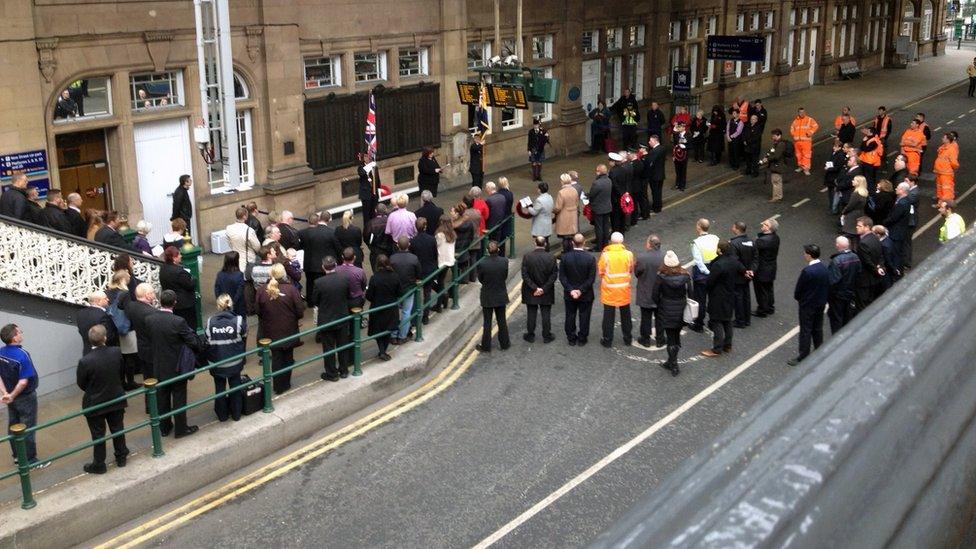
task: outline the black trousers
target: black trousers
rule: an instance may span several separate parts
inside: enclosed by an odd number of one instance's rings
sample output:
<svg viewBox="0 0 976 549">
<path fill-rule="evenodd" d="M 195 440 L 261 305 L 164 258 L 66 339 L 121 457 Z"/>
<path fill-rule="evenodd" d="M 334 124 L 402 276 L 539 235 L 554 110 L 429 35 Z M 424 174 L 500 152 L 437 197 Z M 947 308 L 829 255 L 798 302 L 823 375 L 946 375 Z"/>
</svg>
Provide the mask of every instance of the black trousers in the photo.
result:
<svg viewBox="0 0 976 549">
<path fill-rule="evenodd" d="M 185 320 L 193 332 L 196 332 L 199 326 L 198 325 L 195 306 L 191 306 L 186 308 L 174 309 L 173 313 Z"/>
<path fill-rule="evenodd" d="M 632 337 L 632 324 L 630 304 L 618 307 L 608 305 L 604 305 L 602 325 L 602 339 L 607 342 L 613 342 L 615 318 L 616 311 L 620 309 L 621 325 L 623 340 L 625 344 L 630 344 Z"/>
<path fill-rule="evenodd" d="M 856 312 L 859 313 L 865 309 L 880 295 L 881 291 L 879 285 L 873 285 L 869 286 L 858 286 L 855 291 L 855 296 Z"/>
<path fill-rule="evenodd" d="M 471 172 L 472 181 L 472 185 L 480 188 L 483 186 L 484 174 L 480 173 Z"/>
<path fill-rule="evenodd" d="M 276 372 L 286 368 L 294 363 L 294 349 L 271 349 L 271 363 L 272 371 Z M 281 394 L 291 388 L 291 382 L 292 370 L 272 377 L 273 385 L 273 390 L 275 394 Z"/>
<path fill-rule="evenodd" d="M 823 343 L 823 318 L 824 314 L 822 309 L 808 309 L 800 307 L 799 312 L 799 323 L 800 327 L 799 338 L 799 353 L 798 358 L 802 359 L 810 354 L 811 341 L 815 350 Z"/>
<path fill-rule="evenodd" d="M 551 320 L 551 305 L 539 305 L 527 304 L 527 310 L 526 331 L 530 336 L 535 334 L 537 315 L 541 310 L 542 334 L 544 338 L 548 338 L 552 337 Z"/>
<path fill-rule="evenodd" d="M 666 338 L 666 343 L 668 347 L 676 347 L 680 349 L 681 345 L 681 328 L 666 328 L 664 331 Z"/>
<path fill-rule="evenodd" d="M 437 293 L 441 293 L 445 288 L 445 283 L 446 277 L 451 268 L 446 267 L 441 269 L 439 273 L 435 278 L 433 282 L 433 290 Z M 448 297 L 449 292 L 446 292 L 439 297 L 436 304 L 431 304 L 432 307 L 439 308 L 446 308 L 448 305 L 449 295 Z M 425 296 L 425 301 L 428 299 Z"/>
<path fill-rule="evenodd" d="M 901 267 L 900 271 L 902 276 L 904 276 L 904 271 L 911 268 L 912 262 L 912 238 L 910 237 L 900 242 L 901 247 L 899 260 L 900 258 Z M 910 235 L 915 232 L 915 228 L 911 226 Z M 896 247 L 899 241 L 895 241 Z"/>
<path fill-rule="evenodd" d="M 976 77 L 970 77 L 969 82 L 968 97 L 974 97 L 974 93 L 976 93 Z"/>
<path fill-rule="evenodd" d="M 624 233 L 627 229 L 627 217 L 619 206 L 619 197 L 615 196 L 611 199 L 613 202 L 611 216 L 611 231 Z M 609 243 L 609 233 L 607 237 Z"/>
<path fill-rule="evenodd" d="M 482 348 L 487 351 L 490 351 L 492 338 L 491 339 L 492 318 L 493 314 L 498 325 L 498 338 L 499 344 L 502 349 L 507 349 L 510 345 L 509 333 L 505 313 L 506 306 L 500 306 L 498 307 L 483 307 L 483 323 Z"/>
<path fill-rule="evenodd" d="M 643 180 L 639 182 L 635 183 L 634 192 L 635 190 L 634 196 L 636 211 L 630 216 L 632 217 L 631 224 L 637 224 L 637 218 L 646 219 L 650 214 L 652 210 L 648 195 L 648 182 Z"/>
<path fill-rule="evenodd" d="M 828 300 L 828 310 L 827 314 L 831 332 L 831 334 L 835 334 L 853 318 L 854 314 L 853 298 L 840 298 L 832 295 Z"/>
<path fill-rule="evenodd" d="M 611 233 L 610 220 L 610 214 L 593 214 L 593 223 L 595 234 L 595 244 L 598 251 L 601 251 L 609 242 Z"/>
<path fill-rule="evenodd" d="M 342 325 L 320 332 L 321 342 L 323 353 L 326 353 L 349 343 L 350 339 L 348 325 Z M 348 373 L 350 363 L 348 349 L 337 353 L 332 353 L 323 357 L 324 370 L 327 377 L 335 378 L 342 374 Z"/>
<path fill-rule="evenodd" d="M 739 169 L 740 160 L 741 156 L 741 143 L 737 140 L 733 140 L 728 143 L 729 161 L 731 168 L 736 170 Z"/>
<path fill-rule="evenodd" d="M 93 441 L 106 436 L 106 425 L 110 432 L 114 434 L 124 429 L 123 420 L 125 409 L 121 409 L 92 416 L 85 416 Z M 112 439 L 115 459 L 126 457 L 129 453 L 127 448 L 124 433 Z M 106 457 L 106 445 L 104 441 L 93 445 L 93 464 L 98 465 L 104 465 Z"/>
<path fill-rule="evenodd" d="M 572 299 L 565 299 L 565 319 L 564 326 L 567 339 L 570 341 L 586 342 L 589 334 L 589 328 L 592 309 L 593 301 L 583 301 Z"/>
<path fill-rule="evenodd" d="M 697 139 L 693 141 L 693 145 L 694 161 L 699 162 L 703 162 L 705 158 L 705 139 Z"/>
<path fill-rule="evenodd" d="M 683 190 L 686 188 L 687 171 L 687 159 L 686 161 L 674 162 L 675 176 L 675 184 L 677 188 Z"/>
<path fill-rule="evenodd" d="M 731 320 L 718 320 L 710 319 L 709 326 L 713 333 L 713 341 L 712 350 L 717 353 L 721 353 L 724 349 L 731 348 L 733 340 L 733 328 Z"/>
<path fill-rule="evenodd" d="M 137 353 L 123 354 L 124 365 L 122 373 L 122 379 L 123 383 L 134 383 L 134 375 L 141 373 L 140 361 L 139 361 Z"/>
<path fill-rule="evenodd" d="M 699 281 L 697 280 L 693 281 L 693 292 L 694 298 L 699 304 L 699 312 L 697 317 L 692 324 L 697 329 L 703 328 L 707 312 L 707 303 L 708 295 L 706 285 L 706 279 L 702 279 Z"/>
<path fill-rule="evenodd" d="M 775 310 L 775 304 L 773 286 L 773 281 L 764 281 L 754 280 L 753 284 L 756 295 L 757 311 L 763 314 L 773 314 Z"/>
<path fill-rule="evenodd" d="M 622 138 L 623 142 L 622 144 L 624 149 L 629 149 L 637 145 L 637 125 L 622 125 Z"/>
<path fill-rule="evenodd" d="M 215 413 L 220 421 L 225 421 L 229 418 L 236 420 L 240 419 L 243 407 L 244 391 L 237 391 L 230 394 L 214 399 L 214 406 Z M 214 376 L 215 393 L 241 386 L 242 382 L 240 374 L 236 374 L 231 376 Z"/>
<path fill-rule="evenodd" d="M 662 211 L 663 197 L 663 180 L 658 181 L 652 180 L 650 184 L 651 196 L 651 210 L 656 213 L 660 213 Z"/>
<path fill-rule="evenodd" d="M 873 196 L 876 192 L 877 174 L 878 168 L 872 165 L 862 162 L 860 165 L 868 186 L 869 196 Z"/>
<path fill-rule="evenodd" d="M 657 308 L 653 308 L 641 307 L 641 320 L 639 330 L 640 338 L 647 340 L 651 337 L 652 331 L 652 325 L 655 338 L 655 342 L 659 345 L 665 341 L 664 334 L 663 321 Z"/>
<path fill-rule="evenodd" d="M 432 193 L 433 197 L 437 197 L 439 183 L 435 182 L 436 183 L 429 183 L 425 182 L 419 184 L 419 189 L 421 193 L 425 190 L 429 190 Z"/>
<path fill-rule="evenodd" d="M 309 307 L 313 307 L 315 305 L 311 301 L 313 290 L 317 279 L 324 275 L 324 273 L 306 271 L 306 284 L 305 288 L 306 294 L 306 302 Z M 375 256 L 371 254 L 371 262 L 375 262 Z"/>
<path fill-rule="evenodd" d="M 187 402 L 187 380 L 174 383 L 159 387 L 157 392 L 158 402 L 158 410 L 160 415 L 166 414 L 173 410 L 184 407 Z M 170 417 L 160 420 L 160 428 L 163 433 L 168 433 L 174 429 L 175 422 L 175 432 L 182 435 L 187 429 L 187 420 L 185 411 Z"/>
<path fill-rule="evenodd" d="M 735 321 L 741 325 L 747 326 L 751 324 L 751 294 L 748 282 L 743 284 L 735 284 L 733 297 L 734 299 L 734 305 Z"/>
</svg>

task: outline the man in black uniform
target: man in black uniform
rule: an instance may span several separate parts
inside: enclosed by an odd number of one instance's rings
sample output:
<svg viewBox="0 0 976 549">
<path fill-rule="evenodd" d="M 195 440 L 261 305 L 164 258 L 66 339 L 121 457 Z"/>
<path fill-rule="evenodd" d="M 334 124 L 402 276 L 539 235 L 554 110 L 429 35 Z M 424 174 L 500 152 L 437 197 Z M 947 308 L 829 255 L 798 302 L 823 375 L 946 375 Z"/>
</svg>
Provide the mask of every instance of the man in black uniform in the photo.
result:
<svg viewBox="0 0 976 549">
<path fill-rule="evenodd" d="M 626 153 L 613 153 L 609 154 L 610 164 L 609 177 L 612 183 L 611 202 L 611 227 L 613 232 L 625 232 L 627 225 L 627 220 L 620 203 L 620 200 L 624 193 L 629 191 L 631 172 L 625 157 Z"/>
<path fill-rule="evenodd" d="M 483 161 L 484 139 L 482 136 L 475 136 L 469 150 L 470 154 L 469 161 L 469 169 L 472 179 L 472 186 L 483 187 L 484 170 Z"/>
<path fill-rule="evenodd" d="M 733 236 L 730 241 L 734 254 L 745 268 L 745 272 L 736 275 L 734 290 L 734 305 L 735 321 L 733 326 L 737 328 L 743 328 L 751 325 L 751 295 L 749 284 L 757 266 L 757 256 L 754 244 L 746 233 L 747 225 L 741 221 L 733 223 L 731 230 Z"/>
<path fill-rule="evenodd" d="M 623 148 L 628 149 L 636 146 L 637 142 L 637 128 L 640 121 L 638 102 L 629 89 L 625 89 L 623 94 L 611 107 L 611 109 L 621 121 Z"/>
<path fill-rule="evenodd" d="M 499 255 L 499 247 L 497 242 L 491 241 L 487 247 L 489 256 L 477 266 L 478 279 L 481 284 L 480 301 L 483 312 L 483 330 L 482 341 L 476 347 L 477 351 L 486 353 L 491 351 L 491 331 L 493 314 L 498 325 L 498 335 L 499 345 L 502 350 L 507 350 L 510 346 L 510 342 L 505 311 L 508 301 L 507 281 L 508 275 L 508 259 Z"/>
<path fill-rule="evenodd" d="M 368 226 L 370 221 L 375 215 L 375 210 L 378 199 L 378 183 L 374 184 L 373 178 L 374 173 L 365 169 L 368 158 L 367 154 L 358 153 L 359 164 L 357 168 L 357 173 L 359 180 L 358 191 L 359 199 L 362 205 L 362 216 L 364 229 Z"/>
<path fill-rule="evenodd" d="M 643 160 L 645 167 L 645 176 L 650 181 L 651 203 L 650 208 L 653 213 L 660 213 L 662 209 L 663 195 L 663 185 L 666 177 L 665 172 L 666 159 L 665 154 L 665 148 L 660 142 L 660 136 L 656 134 L 652 134 L 648 140 L 649 149 Z"/>
<path fill-rule="evenodd" d="M 777 272 L 777 260 L 780 243 L 780 239 L 777 233 L 779 223 L 774 219 L 770 218 L 762 222 L 759 233 L 754 243 L 757 255 L 757 260 L 753 278 L 753 284 L 756 295 L 757 309 L 752 314 L 761 318 L 774 314 L 775 306 L 773 286 Z"/>
<path fill-rule="evenodd" d="M 58 231 L 70 234 L 72 233 L 72 228 L 69 224 L 62 208 L 62 202 L 63 198 L 60 189 L 49 189 L 47 196 L 45 206 L 42 211 L 42 214 L 47 223 L 47 226 Z"/>
<path fill-rule="evenodd" d="M 636 225 L 639 219 L 648 219 L 651 212 L 648 197 L 648 175 L 650 174 L 645 172 L 645 166 L 639 157 L 635 154 L 631 153 L 628 157 L 629 159 L 628 164 L 631 174 L 630 187 L 629 191 L 635 204 L 635 210 L 631 215 L 630 225 Z"/>
<path fill-rule="evenodd" d="M 523 283 L 522 288 L 522 300 L 527 306 L 526 332 L 522 338 L 531 343 L 535 341 L 535 332 L 537 313 L 541 311 L 542 325 L 542 338 L 544 343 L 548 343 L 554 340 L 551 328 L 551 309 L 554 302 L 554 288 L 558 273 L 556 258 L 547 249 L 546 237 L 536 236 L 534 240 L 535 249 L 524 256 L 521 271 Z"/>
</svg>

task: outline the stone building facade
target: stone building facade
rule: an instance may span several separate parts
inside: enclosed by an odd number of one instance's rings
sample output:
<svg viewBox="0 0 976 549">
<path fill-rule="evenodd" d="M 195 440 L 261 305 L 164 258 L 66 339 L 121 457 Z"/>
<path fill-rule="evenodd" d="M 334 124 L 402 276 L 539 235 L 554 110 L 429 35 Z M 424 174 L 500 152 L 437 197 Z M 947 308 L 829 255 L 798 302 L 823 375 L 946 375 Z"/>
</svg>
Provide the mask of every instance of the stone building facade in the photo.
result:
<svg viewBox="0 0 976 549">
<path fill-rule="evenodd" d="M 194 175 L 195 233 L 205 236 L 232 221 L 234 207 L 253 199 L 265 210 L 291 209 L 301 216 L 310 210 L 356 202 L 354 152 L 361 148 L 366 95 L 376 89 L 381 180 L 396 189 L 415 187 L 415 165 L 421 147 L 434 146 L 445 169 L 442 185 L 465 183 L 471 114 L 458 100 L 455 81 L 474 79 L 472 70 L 494 56 L 515 52 L 516 0 L 499 0 L 500 41 L 495 39 L 493 2 L 472 0 L 314 1 L 230 0 L 235 81 L 243 174 L 252 189 L 228 194 L 208 186 L 206 157 L 193 141 L 193 129 L 202 119 L 193 4 L 190 0 L 5 0 L 0 8 L 7 36 L 0 48 L 0 156 L 41 149 L 47 152 L 47 177 L 51 186 L 84 193 L 89 206 L 127 211 L 131 219 L 150 219 L 157 237 L 168 229 L 170 195 L 181 172 Z M 672 66 L 692 69 L 692 93 L 702 106 L 728 102 L 738 94 L 751 98 L 777 95 L 838 79 L 840 63 L 855 61 L 862 72 L 908 63 L 906 45 L 914 45 L 919 58 L 944 52 L 946 0 L 669 0 L 585 2 L 541 0 L 523 3 L 523 61 L 562 82 L 557 104 L 533 104 L 528 112 L 493 108 L 486 157 L 488 171 L 525 163 L 525 136 L 535 115 L 550 127 L 553 155 L 582 150 L 588 135 L 586 108 L 600 98 L 616 99 L 626 87 L 643 100 L 670 104 L 669 82 Z M 760 34 L 768 37 L 764 63 L 738 63 L 705 60 L 705 41 L 710 34 Z"/>
</svg>

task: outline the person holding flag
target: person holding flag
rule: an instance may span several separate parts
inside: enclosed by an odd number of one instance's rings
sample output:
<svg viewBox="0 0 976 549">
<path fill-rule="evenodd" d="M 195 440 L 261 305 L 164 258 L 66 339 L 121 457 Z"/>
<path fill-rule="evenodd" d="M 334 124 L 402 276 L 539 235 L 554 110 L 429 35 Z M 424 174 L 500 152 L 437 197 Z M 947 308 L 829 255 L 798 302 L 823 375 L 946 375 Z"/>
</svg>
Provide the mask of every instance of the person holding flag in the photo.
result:
<svg viewBox="0 0 976 549">
<path fill-rule="evenodd" d="M 481 85 L 479 89 L 479 101 L 476 107 L 476 130 L 473 137 L 473 141 L 469 150 L 469 169 L 472 179 L 472 186 L 481 188 L 483 184 L 484 174 L 484 153 L 485 137 L 490 131 L 490 127 L 488 113 L 488 99 L 486 86 Z"/>
<path fill-rule="evenodd" d="M 359 154 L 359 165 L 357 171 L 359 179 L 359 198 L 362 204 L 362 213 L 364 230 L 368 227 L 370 222 L 375 216 L 375 212 L 379 196 L 378 171 L 376 167 L 377 148 L 375 99 L 371 91 L 369 98 L 369 103 L 364 134 L 366 152 Z"/>
</svg>

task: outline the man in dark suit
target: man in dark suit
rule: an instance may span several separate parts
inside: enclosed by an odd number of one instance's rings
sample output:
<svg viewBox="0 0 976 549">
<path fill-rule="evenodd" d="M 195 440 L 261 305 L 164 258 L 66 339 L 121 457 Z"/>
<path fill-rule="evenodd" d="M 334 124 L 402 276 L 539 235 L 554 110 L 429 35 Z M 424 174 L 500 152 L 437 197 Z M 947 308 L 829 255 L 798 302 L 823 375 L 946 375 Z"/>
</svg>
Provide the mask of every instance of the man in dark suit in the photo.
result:
<svg viewBox="0 0 976 549">
<path fill-rule="evenodd" d="M 390 258 L 390 263 L 400 280 L 401 287 L 409 291 L 414 289 L 421 278 L 422 269 L 419 258 L 410 251 L 410 242 L 406 236 L 401 236 L 396 244 L 396 250 Z M 397 333 L 393 335 L 392 343 L 398 345 L 406 343 L 409 339 L 412 322 L 411 316 L 415 306 L 414 294 L 411 294 L 400 303 L 400 321 Z"/>
<path fill-rule="evenodd" d="M 77 385 L 83 391 L 82 408 L 86 409 L 121 397 L 125 393 L 121 383 L 123 360 L 119 347 L 106 347 L 106 330 L 101 324 L 90 327 L 87 338 L 93 345 L 92 351 L 79 360 L 77 368 Z M 86 414 L 86 419 L 93 441 L 105 436 L 106 426 L 113 435 L 124 429 L 123 420 L 126 401 L 122 401 Z M 106 472 L 106 445 L 104 441 L 93 445 L 93 462 L 83 466 L 85 472 L 93 474 L 102 474 Z M 124 433 L 112 439 L 116 464 L 120 467 L 125 467 L 128 453 Z"/>
<path fill-rule="evenodd" d="M 609 243 L 611 231 L 611 219 L 612 207 L 611 203 L 612 183 L 608 175 L 607 165 L 601 164 L 596 167 L 596 178 L 590 190 L 587 194 L 595 233 L 595 251 L 600 252 Z"/>
<path fill-rule="evenodd" d="M 665 147 L 661 144 L 659 135 L 654 134 L 650 136 L 648 143 L 650 147 L 647 154 L 643 158 L 645 172 L 645 176 L 650 181 L 651 203 L 651 211 L 654 213 L 660 213 L 662 209 L 663 195 L 663 185 L 666 177 L 665 172 L 666 161 L 665 154 Z"/>
<path fill-rule="evenodd" d="M 820 261 L 820 248 L 813 244 L 804 245 L 804 257 L 808 264 L 803 268 L 795 286 L 794 297 L 799 306 L 799 353 L 797 357 L 788 361 L 788 365 L 796 366 L 810 354 L 811 339 L 814 349 L 819 348 L 823 341 L 823 322 L 824 310 L 827 303 L 830 289 L 830 278 L 828 270 Z"/>
<path fill-rule="evenodd" d="M 873 221 L 870 217 L 861 217 L 856 220 L 856 229 L 859 239 L 856 252 L 861 265 L 860 273 L 857 280 L 855 297 L 857 312 L 861 312 L 876 299 L 881 292 L 881 284 L 887 273 L 884 258 L 882 244 L 872 231 Z"/>
<path fill-rule="evenodd" d="M 908 196 L 910 185 L 906 182 L 902 182 L 895 188 L 896 201 L 888 216 L 882 223 L 888 229 L 889 237 L 892 241 L 894 255 L 893 259 L 894 263 L 888 266 L 896 280 L 902 275 L 902 254 L 905 249 L 905 242 L 912 237 L 909 225 L 910 216 L 913 211 L 913 207 Z"/>
<path fill-rule="evenodd" d="M 200 340 L 183 318 L 173 313 L 177 303 L 176 293 L 171 290 L 164 290 L 160 296 L 160 310 L 146 319 L 152 351 L 153 373 L 158 382 L 162 382 L 180 376 L 178 369 L 179 361 L 184 345 L 196 354 L 202 351 Z M 187 381 L 186 379 L 158 387 L 159 414 L 166 414 L 173 410 L 184 407 L 187 401 Z M 190 435 L 198 431 L 198 427 L 187 425 L 186 412 L 181 412 L 172 417 L 161 420 L 160 428 L 163 436 L 168 436 L 175 429 L 175 438 L 181 438 Z"/>
<path fill-rule="evenodd" d="M 706 281 L 709 327 L 713 333 L 713 344 L 711 349 L 704 350 L 700 354 L 707 357 L 716 357 L 724 352 L 728 353 L 732 351 L 733 331 L 732 319 L 734 315 L 735 295 L 735 287 L 737 279 L 745 275 L 746 270 L 739 260 L 731 244 L 724 240 L 719 242 L 717 249 L 718 256 L 709 264 L 709 273 Z"/>
<path fill-rule="evenodd" d="M 578 344 L 582 346 L 586 344 L 589 332 L 591 310 L 595 298 L 593 287 L 596 279 L 597 269 L 596 259 L 589 253 L 585 251 L 585 237 L 577 232 L 572 241 L 573 249 L 566 252 L 561 256 L 559 268 L 559 279 L 564 289 L 565 319 L 565 330 L 570 347 Z M 577 317 L 580 324 L 577 328 Z"/>
<path fill-rule="evenodd" d="M 757 267 L 757 256 L 755 246 L 746 233 L 747 225 L 741 221 L 737 221 L 731 228 L 732 236 L 730 243 L 735 256 L 745 268 L 745 272 L 737 275 L 735 282 L 734 307 L 735 317 L 734 328 L 743 328 L 751 325 L 751 294 L 749 285 Z"/>
<path fill-rule="evenodd" d="M 486 230 L 490 230 L 500 224 L 507 217 L 506 210 L 506 199 L 498 190 L 495 182 L 488 182 L 485 186 L 485 191 L 487 194 L 485 201 L 488 207 L 489 213 L 486 223 Z M 503 226 L 491 232 L 488 239 L 499 243 L 500 253 L 504 254 L 502 243 L 507 232 Z"/>
<path fill-rule="evenodd" d="M 910 205 L 908 225 L 908 236 L 902 243 L 903 247 L 900 254 L 901 266 L 901 271 L 898 276 L 902 276 L 905 272 L 911 269 L 912 263 L 912 253 L 913 235 L 917 227 L 919 204 L 919 196 L 920 190 L 918 186 L 916 177 L 909 177 L 904 180 L 910 186 L 907 195 Z"/>
<path fill-rule="evenodd" d="M 444 212 L 443 208 L 438 207 L 433 201 L 433 194 L 429 191 L 425 191 L 421 193 L 421 199 L 422 203 L 421 207 L 416 210 L 415 215 L 418 219 L 423 218 L 426 220 L 426 233 L 433 237 L 440 223 L 440 219 Z"/>
<path fill-rule="evenodd" d="M 609 155 L 610 163 L 610 167 L 608 175 L 611 182 L 611 228 L 613 232 L 619 232 L 624 233 L 629 226 L 626 215 L 621 207 L 620 200 L 625 192 L 629 192 L 632 173 L 627 161 L 626 153 L 622 154 L 618 152 L 614 152 Z"/>
<path fill-rule="evenodd" d="M 191 221 L 192 215 L 192 203 L 189 192 L 192 185 L 192 179 L 190 175 L 184 174 L 179 177 L 179 183 L 173 194 L 173 199 L 171 220 L 178 218 L 182 218 L 186 223 L 187 231 L 192 233 L 192 225 Z"/>
<path fill-rule="evenodd" d="M 327 225 L 332 216 L 327 212 L 320 212 L 313 215 L 309 226 L 299 232 L 300 245 L 304 250 L 304 262 L 303 266 L 306 276 L 306 288 L 314 288 L 316 280 L 323 275 L 322 264 L 326 256 L 340 257 L 341 251 L 338 241 L 335 236 L 334 230 Z M 308 292 L 308 306 L 315 305 L 311 300 L 311 290 Z"/>
<path fill-rule="evenodd" d="M 281 234 L 279 242 L 283 252 L 289 249 L 301 249 L 302 245 L 299 235 L 299 231 L 294 228 L 294 216 L 291 211 L 286 210 L 282 211 L 280 221 L 276 224 Z"/>
<path fill-rule="evenodd" d="M 119 347 L 119 334 L 112 318 L 106 311 L 109 301 L 105 293 L 101 291 L 91 292 L 88 298 L 89 306 L 78 311 L 76 321 L 83 345 L 83 355 L 87 355 L 92 350 L 92 343 L 88 337 L 91 328 L 96 325 L 102 325 L 106 332 L 106 345 L 113 347 Z"/>
<path fill-rule="evenodd" d="M 358 186 L 358 197 L 361 203 L 361 211 L 362 215 L 364 232 L 375 215 L 376 206 L 378 202 L 378 184 L 374 184 L 374 173 L 366 169 L 366 166 L 369 162 L 369 155 L 362 153 L 357 153 L 358 167 L 357 166 Z"/>
<path fill-rule="evenodd" d="M 836 333 L 854 317 L 854 303 L 856 287 L 861 268 L 860 261 L 855 253 L 851 251 L 849 239 L 842 235 L 835 238 L 835 248 L 838 252 L 831 256 L 828 268 L 830 279 L 830 291 L 828 297 L 828 319 L 832 334 Z"/>
<path fill-rule="evenodd" d="M 80 194 L 76 193 L 70 193 L 67 198 L 67 207 L 64 211 L 65 218 L 70 229 L 70 233 L 80 238 L 86 238 L 87 234 L 87 224 L 82 215 L 81 209 L 83 202 Z"/>
<path fill-rule="evenodd" d="M 775 310 L 773 287 L 777 271 L 777 262 L 780 239 L 777 233 L 778 229 L 778 221 L 771 218 L 762 222 L 759 233 L 754 243 L 757 255 L 757 262 L 753 277 L 753 283 L 756 296 L 757 308 L 753 315 L 761 318 L 774 314 Z"/>
<path fill-rule="evenodd" d="M 660 238 L 653 233 L 647 239 L 644 251 L 635 255 L 635 274 L 637 281 L 636 303 L 641 311 L 640 335 L 637 341 L 641 346 L 650 347 L 651 343 L 652 324 L 654 329 L 656 347 L 663 347 L 665 343 L 665 333 L 662 320 L 653 297 L 654 291 L 658 283 L 658 273 L 663 263 L 665 253 L 661 248 Z"/>
<path fill-rule="evenodd" d="M 409 251 L 416 256 L 420 264 L 420 279 L 425 279 L 437 270 L 438 257 L 436 239 L 428 231 L 427 218 L 419 217 L 416 221 L 417 233 L 410 242 Z M 432 279 L 424 286 L 423 291 L 425 307 L 423 313 L 422 321 L 425 325 L 429 322 L 429 312 L 432 305 L 430 297 L 434 282 Z"/>
<path fill-rule="evenodd" d="M 497 242 L 489 242 L 487 248 L 489 256 L 477 266 L 478 279 L 481 284 L 480 301 L 483 312 L 483 329 L 482 342 L 475 346 L 478 351 L 487 353 L 491 351 L 491 331 L 493 314 L 498 325 L 498 335 L 499 345 L 502 350 L 507 350 L 510 346 L 510 341 L 506 318 L 506 308 L 508 301 L 507 281 L 508 275 L 508 259 L 499 255 L 499 247 Z"/>
<path fill-rule="evenodd" d="M 94 237 L 95 242 L 114 247 L 128 250 L 130 247 L 118 230 L 120 223 L 118 212 L 113 211 L 106 214 L 105 223 L 99 228 Z"/>
<path fill-rule="evenodd" d="M 156 300 L 155 291 L 150 283 L 140 283 L 135 290 L 135 299 L 128 300 L 125 307 L 125 312 L 131 323 L 131 329 L 136 332 L 138 352 L 138 358 L 140 362 L 141 372 L 144 380 L 153 376 L 151 341 L 147 319 L 158 311 L 154 306 Z"/>
<path fill-rule="evenodd" d="M 856 154 L 849 151 L 846 168 L 836 177 L 835 188 L 836 192 L 840 193 L 840 200 L 838 203 L 838 210 L 842 210 L 848 203 L 853 189 L 853 178 L 864 174 L 860 165 Z"/>
<path fill-rule="evenodd" d="M 317 325 L 321 326 L 348 316 L 350 312 L 349 294 L 350 290 L 350 282 L 347 274 L 337 271 L 337 259 L 332 255 L 324 257 L 321 269 L 324 274 L 315 281 L 315 285 L 311 292 L 312 305 L 318 307 L 317 318 Z M 343 322 L 317 333 L 316 338 L 322 345 L 323 353 L 327 353 L 350 342 L 349 323 Z M 334 382 L 349 376 L 349 366 L 351 362 L 347 351 L 338 352 L 338 369 L 336 365 L 337 361 L 336 353 L 323 356 L 324 372 L 319 376 L 323 379 Z"/>
<path fill-rule="evenodd" d="M 45 205 L 42 211 L 42 215 L 48 227 L 58 231 L 70 234 L 72 228 L 69 224 L 62 208 L 62 195 L 60 189 L 50 189 L 48 192 Z"/>
<path fill-rule="evenodd" d="M 265 239 L 265 230 L 260 221 L 256 216 L 258 212 L 258 207 L 256 203 L 252 201 L 246 205 L 247 217 L 245 223 L 253 230 L 259 243 L 263 243 Z"/>
<path fill-rule="evenodd" d="M 522 300 L 527 306 L 526 332 L 523 336 L 524 340 L 531 343 L 535 341 L 535 332 L 537 313 L 541 310 L 543 343 L 548 343 L 554 340 L 551 328 L 551 309 L 554 302 L 554 288 L 558 273 L 557 263 L 553 254 L 548 251 L 546 238 L 541 236 L 534 237 L 535 249 L 524 256 L 521 269 L 522 281 Z"/>
</svg>

